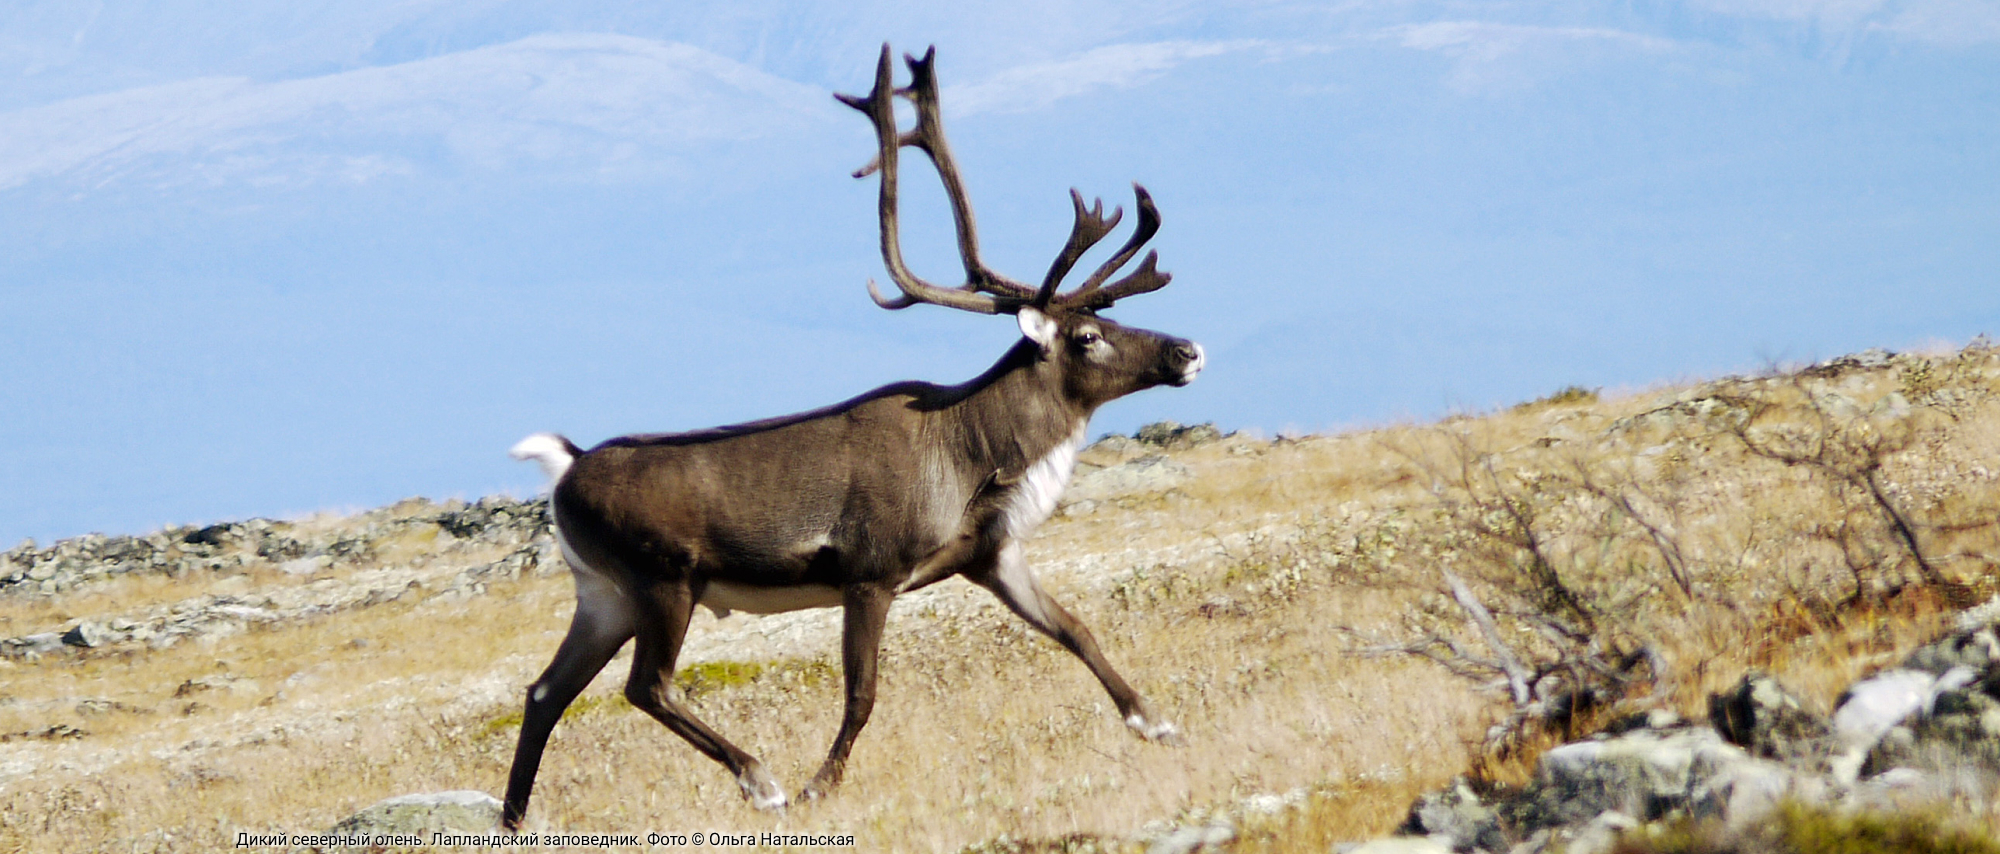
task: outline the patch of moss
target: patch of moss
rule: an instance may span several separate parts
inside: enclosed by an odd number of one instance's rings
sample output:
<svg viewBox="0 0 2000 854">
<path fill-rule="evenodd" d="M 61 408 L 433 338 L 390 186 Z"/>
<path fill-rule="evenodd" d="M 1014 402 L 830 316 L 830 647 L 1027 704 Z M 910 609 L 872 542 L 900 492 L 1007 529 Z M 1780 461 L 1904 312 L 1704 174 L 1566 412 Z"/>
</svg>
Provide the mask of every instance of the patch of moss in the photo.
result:
<svg viewBox="0 0 2000 854">
<path fill-rule="evenodd" d="M 767 669 L 771 678 L 781 679 L 790 684 L 805 687 L 814 687 L 830 682 L 838 682 L 842 676 L 841 667 L 825 657 L 811 659 L 791 659 L 773 663 Z"/>
<path fill-rule="evenodd" d="M 1800 854 L 2000 854 L 2000 842 L 1946 826 L 1934 816 L 1921 813 L 1843 813 L 1792 805 L 1781 811 L 1779 825 L 1782 841 Z"/>
<path fill-rule="evenodd" d="M 1714 820 L 1649 826 L 1624 835 L 1613 850 L 1615 854 L 2000 854 L 2000 841 L 1947 825 L 1935 815 L 1926 813 L 1849 812 L 1795 803 L 1785 806 L 1759 828 L 1733 833 Z"/>
<path fill-rule="evenodd" d="M 690 702 L 717 690 L 749 684 L 771 668 L 768 664 L 756 662 L 714 661 L 690 665 L 676 673 L 675 682 Z"/>
<path fill-rule="evenodd" d="M 607 707 L 618 709 L 631 708 L 629 703 L 620 693 L 606 696 L 590 695 L 578 697 L 564 712 L 562 720 L 567 721 L 579 716 L 593 713 Z M 517 733 L 524 719 L 523 711 L 514 711 L 491 718 L 480 726 L 475 737 L 484 738 Z"/>
</svg>

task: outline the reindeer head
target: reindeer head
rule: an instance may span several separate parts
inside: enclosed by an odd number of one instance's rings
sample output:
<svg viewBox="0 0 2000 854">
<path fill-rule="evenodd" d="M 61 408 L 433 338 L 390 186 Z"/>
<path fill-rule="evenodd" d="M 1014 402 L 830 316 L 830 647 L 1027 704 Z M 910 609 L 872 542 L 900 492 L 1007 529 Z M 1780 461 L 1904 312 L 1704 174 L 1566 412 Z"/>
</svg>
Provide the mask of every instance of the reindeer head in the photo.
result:
<svg viewBox="0 0 2000 854">
<path fill-rule="evenodd" d="M 1109 234 L 1122 219 L 1122 207 L 1105 216 L 1101 199 L 1087 207 L 1077 190 L 1070 190 L 1075 216 L 1071 235 L 1038 289 L 991 270 L 980 259 L 973 213 L 942 128 L 931 48 L 921 59 L 904 55 L 912 76 L 910 87 L 894 88 L 890 48 L 884 44 L 873 89 L 868 96 L 836 95 L 839 100 L 871 117 L 880 147 L 875 159 L 854 174 L 857 179 L 880 172 L 879 216 L 884 263 L 902 295 L 887 298 L 869 281 L 870 296 L 882 307 L 894 310 L 926 303 L 985 314 L 1015 314 L 1025 337 L 1040 350 L 1038 369 L 1057 373 L 1064 397 L 1090 409 L 1128 393 L 1163 384 L 1182 386 L 1192 381 L 1206 361 L 1201 346 L 1190 341 L 1115 323 L 1096 314 L 1120 299 L 1157 290 L 1172 279 L 1156 269 L 1157 253 L 1149 251 L 1134 272 L 1107 284 L 1109 278 L 1128 263 L 1161 226 L 1158 212 L 1147 190 L 1134 183 L 1139 220 L 1129 241 L 1076 288 L 1060 294 L 1057 287 L 1083 254 Z M 945 187 L 953 213 L 966 282 L 956 287 L 940 287 L 909 272 L 901 257 L 897 215 L 898 153 L 903 146 L 915 146 L 929 155 Z M 900 95 L 915 104 L 916 129 L 899 134 L 894 119 L 893 98 Z"/>
</svg>

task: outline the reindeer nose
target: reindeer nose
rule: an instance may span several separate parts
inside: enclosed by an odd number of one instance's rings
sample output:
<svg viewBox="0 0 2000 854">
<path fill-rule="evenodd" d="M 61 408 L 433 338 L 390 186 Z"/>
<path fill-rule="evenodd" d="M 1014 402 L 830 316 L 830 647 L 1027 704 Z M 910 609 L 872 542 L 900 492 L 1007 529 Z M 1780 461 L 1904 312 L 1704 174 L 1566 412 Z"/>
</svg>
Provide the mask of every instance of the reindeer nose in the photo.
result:
<svg viewBox="0 0 2000 854">
<path fill-rule="evenodd" d="M 1184 386 L 1192 381 L 1205 365 L 1205 353 L 1202 347 L 1196 343 L 1182 341 L 1172 346 L 1172 353 L 1181 360 L 1180 375 L 1173 385 Z"/>
</svg>

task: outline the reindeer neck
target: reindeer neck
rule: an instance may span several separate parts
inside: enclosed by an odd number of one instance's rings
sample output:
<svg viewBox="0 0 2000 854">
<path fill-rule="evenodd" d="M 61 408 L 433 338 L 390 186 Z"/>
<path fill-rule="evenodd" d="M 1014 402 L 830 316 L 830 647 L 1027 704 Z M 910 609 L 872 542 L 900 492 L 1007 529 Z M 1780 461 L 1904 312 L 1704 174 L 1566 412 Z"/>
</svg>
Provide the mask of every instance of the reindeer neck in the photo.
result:
<svg viewBox="0 0 2000 854">
<path fill-rule="evenodd" d="M 1036 345 L 1023 339 L 986 372 L 965 385 L 970 393 L 942 413 L 968 461 L 983 474 L 995 473 L 1007 478 L 1023 476 L 1027 469 L 1063 445 L 1079 442 L 1094 407 L 1087 408 L 1067 399 L 1054 365 L 1041 359 Z"/>
</svg>

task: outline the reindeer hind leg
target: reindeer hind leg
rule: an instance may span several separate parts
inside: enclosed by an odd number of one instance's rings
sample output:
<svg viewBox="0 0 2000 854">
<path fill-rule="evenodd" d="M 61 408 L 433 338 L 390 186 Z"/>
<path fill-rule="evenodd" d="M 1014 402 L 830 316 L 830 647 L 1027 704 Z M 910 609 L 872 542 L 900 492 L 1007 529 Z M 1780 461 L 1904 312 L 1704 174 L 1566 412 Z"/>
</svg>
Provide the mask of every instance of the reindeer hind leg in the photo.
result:
<svg viewBox="0 0 2000 854">
<path fill-rule="evenodd" d="M 568 631 L 551 663 L 529 688 L 503 809 L 502 824 L 509 829 L 518 829 L 524 816 L 541 759 L 552 731 L 568 707 L 634 633 L 636 610 L 611 581 L 578 561 L 571 560 L 579 600 Z"/>
<path fill-rule="evenodd" d="M 687 581 L 656 583 L 636 597 L 639 604 L 633 665 L 625 690 L 627 699 L 703 753 L 731 770 L 745 798 L 760 810 L 780 809 L 787 804 L 787 797 L 757 759 L 728 741 L 696 717 L 674 695 L 671 680 L 697 598 Z"/>
</svg>

